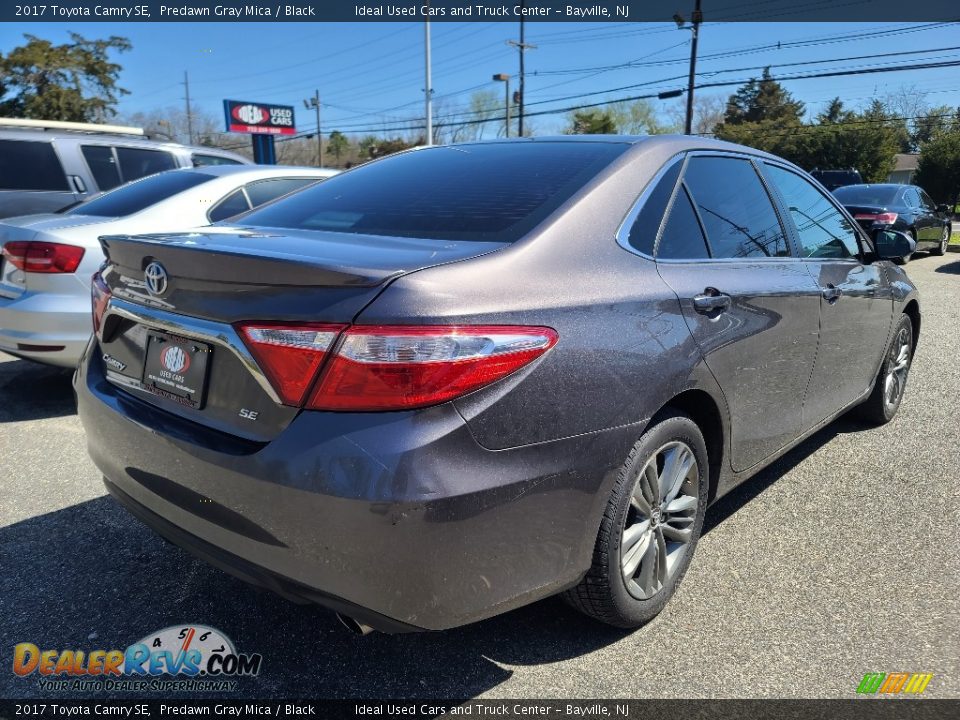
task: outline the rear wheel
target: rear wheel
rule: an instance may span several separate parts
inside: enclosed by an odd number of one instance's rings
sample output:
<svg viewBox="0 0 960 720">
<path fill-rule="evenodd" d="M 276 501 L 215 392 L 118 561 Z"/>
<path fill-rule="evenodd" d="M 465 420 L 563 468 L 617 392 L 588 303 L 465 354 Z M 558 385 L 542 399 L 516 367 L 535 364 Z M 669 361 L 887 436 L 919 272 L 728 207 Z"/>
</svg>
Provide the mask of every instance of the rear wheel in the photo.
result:
<svg viewBox="0 0 960 720">
<path fill-rule="evenodd" d="M 942 236 L 937 247 L 931 250 L 931 254 L 937 256 L 943 256 L 947 251 L 947 245 L 948 247 L 951 232 L 951 228 L 948 226 L 943 229 Z"/>
<path fill-rule="evenodd" d="M 708 482 L 708 457 L 702 433 L 694 421 L 684 414 L 671 412 L 663 415 L 643 434 L 624 463 L 607 505 L 596 542 L 592 566 L 581 582 L 565 594 L 566 600 L 579 610 L 605 623 L 624 628 L 638 627 L 655 617 L 663 608 L 686 572 L 701 532 L 707 500 Z"/>
<path fill-rule="evenodd" d="M 905 314 L 900 318 L 887 349 L 871 394 L 859 409 L 861 417 L 872 424 L 881 425 L 890 422 L 896 414 L 902 400 L 912 360 L 913 348 L 912 322 L 909 316 Z"/>
</svg>

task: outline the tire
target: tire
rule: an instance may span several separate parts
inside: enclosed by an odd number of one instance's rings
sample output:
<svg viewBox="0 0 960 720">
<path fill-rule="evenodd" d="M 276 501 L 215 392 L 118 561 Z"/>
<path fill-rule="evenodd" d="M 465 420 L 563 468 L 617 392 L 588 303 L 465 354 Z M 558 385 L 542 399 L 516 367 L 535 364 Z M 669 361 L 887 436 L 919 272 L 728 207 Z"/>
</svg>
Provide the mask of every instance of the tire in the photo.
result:
<svg viewBox="0 0 960 720">
<path fill-rule="evenodd" d="M 902 314 L 885 351 L 883 360 L 871 393 L 858 410 L 862 419 L 873 425 L 879 426 L 890 422 L 895 416 L 902 401 L 913 357 L 913 333 L 912 322 L 909 316 Z"/>
<path fill-rule="evenodd" d="M 942 256 L 946 254 L 951 232 L 951 227 L 949 226 L 944 228 L 942 236 L 938 246 L 930 251 L 931 254 L 935 256 Z"/>
<path fill-rule="evenodd" d="M 564 593 L 564 599 L 576 609 L 604 623 L 623 628 L 636 628 L 653 619 L 665 606 L 687 570 L 702 529 L 708 494 L 709 476 L 708 456 L 703 436 L 695 422 L 682 412 L 662 412 L 633 447 L 618 475 L 602 519 L 594 550 L 592 566 L 579 584 Z M 659 506 L 653 506 L 648 500 L 655 494 L 660 500 Z M 666 476 L 677 482 L 661 483 Z"/>
</svg>

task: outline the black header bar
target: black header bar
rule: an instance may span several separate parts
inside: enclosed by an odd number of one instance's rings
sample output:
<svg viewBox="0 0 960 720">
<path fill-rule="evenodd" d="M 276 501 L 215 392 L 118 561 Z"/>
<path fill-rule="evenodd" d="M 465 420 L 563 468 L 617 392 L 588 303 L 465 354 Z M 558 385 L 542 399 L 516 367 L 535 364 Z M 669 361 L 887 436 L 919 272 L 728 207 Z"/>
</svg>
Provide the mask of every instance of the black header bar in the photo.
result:
<svg viewBox="0 0 960 720">
<path fill-rule="evenodd" d="M 673 21 L 674 14 L 690 15 L 694 0 L 507 0 L 501 3 L 470 0 L 42 0 L 34 3 L 6 0 L 0 6 L 0 22 L 348 22 L 418 22 L 429 18 L 432 22 L 518 22 L 521 18 L 534 22 L 634 22 Z M 766 2 L 747 2 L 743 0 L 702 0 L 704 21 L 776 22 L 927 22 L 960 19 L 960 7 L 955 0 L 774 0 Z"/>
</svg>

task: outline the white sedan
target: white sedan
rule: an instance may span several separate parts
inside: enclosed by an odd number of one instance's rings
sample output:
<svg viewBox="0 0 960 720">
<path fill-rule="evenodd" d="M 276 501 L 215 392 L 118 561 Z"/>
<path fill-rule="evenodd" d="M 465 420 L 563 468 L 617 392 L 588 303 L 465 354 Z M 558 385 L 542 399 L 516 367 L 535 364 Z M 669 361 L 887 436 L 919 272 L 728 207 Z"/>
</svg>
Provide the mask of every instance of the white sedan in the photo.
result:
<svg viewBox="0 0 960 720">
<path fill-rule="evenodd" d="M 336 174 L 335 170 L 274 166 L 222 165 L 168 171 L 138 180 L 56 213 L 6 218 L 0 221 L 0 350 L 27 359 L 65 367 L 75 367 L 91 334 L 90 279 L 104 259 L 98 239 L 102 235 L 163 232 L 188 229 L 227 219 Z"/>
</svg>

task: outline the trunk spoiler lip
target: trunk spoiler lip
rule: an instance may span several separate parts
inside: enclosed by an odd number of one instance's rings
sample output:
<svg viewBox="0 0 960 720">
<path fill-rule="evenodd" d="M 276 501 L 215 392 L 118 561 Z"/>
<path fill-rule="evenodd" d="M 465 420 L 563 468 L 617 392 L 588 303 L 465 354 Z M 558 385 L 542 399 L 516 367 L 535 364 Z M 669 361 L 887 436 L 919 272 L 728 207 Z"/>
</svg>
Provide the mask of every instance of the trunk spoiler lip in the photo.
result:
<svg viewBox="0 0 960 720">
<path fill-rule="evenodd" d="M 98 238 L 107 262 L 124 265 L 114 257 L 113 248 L 121 246 L 139 246 L 145 256 L 151 254 L 151 249 L 203 253 L 245 261 L 260 261 L 288 267 L 331 272 L 351 279 L 343 283 L 357 287 L 374 287 L 388 283 L 400 276 L 428 268 L 477 257 L 509 247 L 510 243 L 487 241 L 441 240 L 319 231 L 278 232 L 269 228 L 248 229 L 239 227 L 226 232 L 207 232 L 203 229 L 172 233 L 103 235 Z M 242 241 L 253 238 L 277 238 L 276 244 L 248 245 Z M 207 279 L 203 275 L 181 274 L 182 278 Z M 276 280 L 266 284 L 288 285 L 297 283 Z"/>
</svg>

